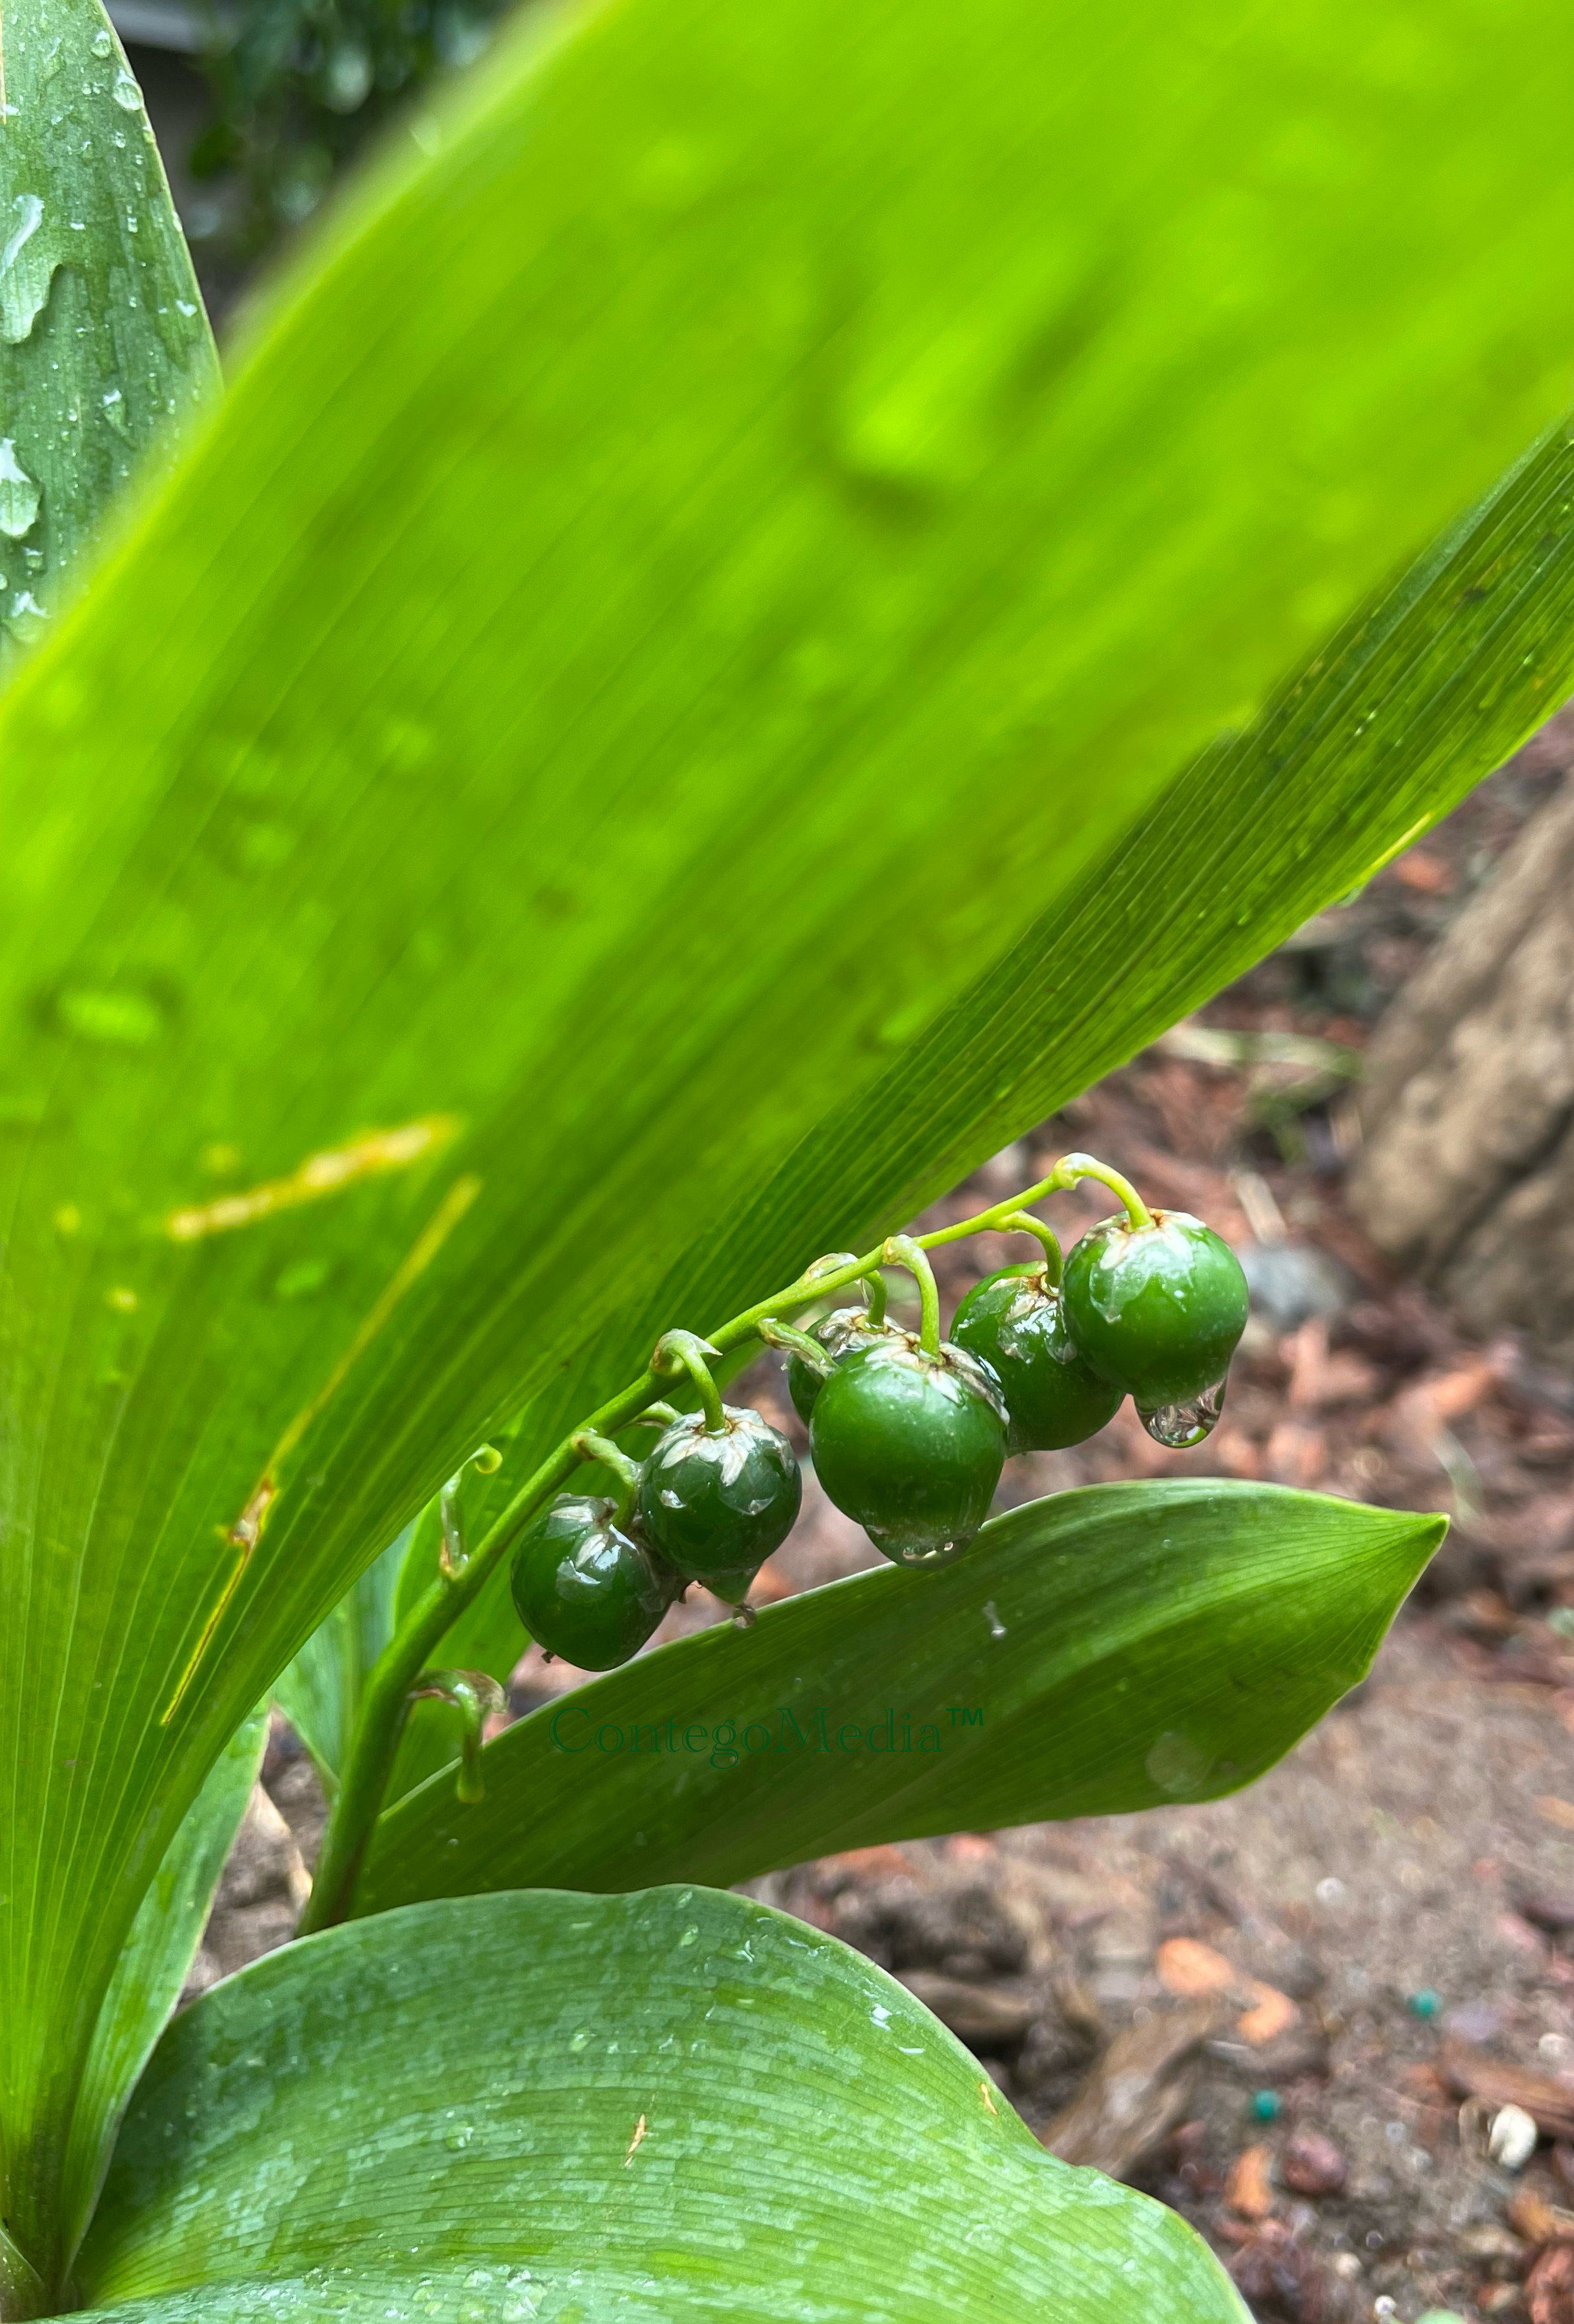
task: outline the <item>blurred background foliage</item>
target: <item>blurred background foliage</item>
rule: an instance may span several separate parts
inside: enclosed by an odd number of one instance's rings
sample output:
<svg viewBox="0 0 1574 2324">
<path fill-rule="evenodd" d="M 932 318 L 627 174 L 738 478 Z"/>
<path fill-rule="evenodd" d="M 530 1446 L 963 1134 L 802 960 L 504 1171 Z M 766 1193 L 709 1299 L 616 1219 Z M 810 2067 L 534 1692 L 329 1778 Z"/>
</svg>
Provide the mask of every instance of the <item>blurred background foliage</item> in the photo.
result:
<svg viewBox="0 0 1574 2324">
<path fill-rule="evenodd" d="M 110 11 L 144 91 L 205 288 L 220 307 L 244 269 L 316 208 L 337 170 L 396 112 L 437 76 L 468 63 L 488 44 L 506 0 L 123 0 Z"/>
</svg>

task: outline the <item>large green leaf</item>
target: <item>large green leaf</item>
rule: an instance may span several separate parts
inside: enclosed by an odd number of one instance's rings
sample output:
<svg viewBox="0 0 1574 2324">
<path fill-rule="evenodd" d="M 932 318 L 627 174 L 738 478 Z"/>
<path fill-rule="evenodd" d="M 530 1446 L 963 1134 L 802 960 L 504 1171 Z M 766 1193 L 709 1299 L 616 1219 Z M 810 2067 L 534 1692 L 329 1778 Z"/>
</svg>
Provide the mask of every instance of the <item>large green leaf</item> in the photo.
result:
<svg viewBox="0 0 1574 2324">
<path fill-rule="evenodd" d="M 259 332 L 217 423 L 0 709 L 4 1360 L 0 2086 L 7 2218 L 50 2268 L 70 2096 L 120 1938 L 204 1772 L 248 1707 L 463 1453 L 570 1364 L 614 1312 L 626 1337 L 694 1241 L 782 1170 L 732 1268 L 868 1201 L 826 1176 L 854 1108 L 1074 880 L 1108 857 L 1160 779 L 1491 471 L 1553 407 L 1574 342 L 1560 298 L 1574 206 L 1557 100 L 1574 25 L 1548 0 L 1497 11 L 1212 6 L 1203 22 L 1146 3 L 1115 24 L 1017 0 L 631 0 L 522 33 L 317 243 Z M 917 1084 L 882 1205 L 1028 1070 L 985 1036 L 964 1074 Z"/>
<path fill-rule="evenodd" d="M 990 1521 L 963 1558 L 934 1576 L 883 1567 L 765 1610 L 747 1633 L 725 1625 L 671 1644 L 532 1713 L 486 1748 L 484 1801 L 457 1805 L 451 1777 L 438 1775 L 385 1814 L 356 1898 L 364 1913 L 430 1895 L 529 1886 L 625 1889 L 677 1877 L 729 1883 L 828 1850 L 918 1835 L 1134 1809 L 1230 1792 L 1265 1771 L 1363 1674 L 1395 1609 L 1441 1537 L 1444 1521 L 1265 1486 L 1190 1480 L 1092 1487 L 1031 1503 Z"/>
<path fill-rule="evenodd" d="M 704 1889 L 666 1889 L 629 1900 L 554 1895 L 446 1902 L 327 1933 L 261 1961 L 197 2004 L 170 2030 L 137 2095 L 79 2273 L 88 2311 L 144 2324 L 278 2324 L 292 2319 L 628 2319 L 628 2324 L 957 2324 L 957 2319 L 1045 2317 L 1059 2324 L 1241 2324 L 1245 2312 L 1216 2263 L 1180 2218 L 1145 2198 L 1047 2156 L 955 2040 L 899 1985 L 832 1939 L 749 1901 Z"/>
<path fill-rule="evenodd" d="M 72 2123 L 66 2173 L 69 2245 L 74 2247 L 92 2211 L 122 2114 L 151 2052 L 173 2010 L 200 1942 L 221 1874 L 259 1774 L 269 1729 L 265 1707 L 250 1716 L 215 1763 L 141 1903 L 101 2008 Z"/>
<path fill-rule="evenodd" d="M 189 259 L 136 82 L 98 0 L 5 0 L 0 91 L 0 670 L 59 617 L 112 500 L 154 448 L 165 455 L 217 383 L 216 358 Z"/>
</svg>

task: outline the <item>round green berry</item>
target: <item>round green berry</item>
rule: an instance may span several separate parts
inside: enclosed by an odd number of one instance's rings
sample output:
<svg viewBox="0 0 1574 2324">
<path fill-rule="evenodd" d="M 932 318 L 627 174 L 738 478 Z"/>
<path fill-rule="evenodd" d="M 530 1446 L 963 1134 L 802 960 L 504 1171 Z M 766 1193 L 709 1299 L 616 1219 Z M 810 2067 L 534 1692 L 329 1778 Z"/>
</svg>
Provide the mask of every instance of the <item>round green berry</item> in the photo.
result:
<svg viewBox="0 0 1574 2324">
<path fill-rule="evenodd" d="M 678 1590 L 677 1577 L 663 1573 L 645 1545 L 616 1523 L 617 1504 L 609 1499 L 558 1496 L 523 1534 L 511 1561 L 511 1585 L 515 1607 L 525 1628 L 544 1650 L 581 1669 L 606 1670 L 627 1660 L 652 1635 Z"/>
<path fill-rule="evenodd" d="M 685 1414 L 666 1429 L 643 1465 L 637 1502 L 640 1528 L 658 1551 L 687 1579 L 695 1580 L 729 1602 L 741 1602 L 760 1564 L 787 1536 L 799 1511 L 802 1488 L 797 1461 L 788 1440 L 754 1411 L 723 1406 L 723 1426 L 713 1434 L 706 1428 L 704 1413 Z"/>
<path fill-rule="evenodd" d="M 1148 1225 L 1135 1226 L 1125 1214 L 1107 1219 L 1087 1231 L 1066 1259 L 1063 1290 L 1064 1314 L 1074 1343 L 1094 1370 L 1131 1395 L 1146 1418 L 1194 1404 L 1220 1388 L 1247 1316 L 1247 1289 L 1241 1266 L 1227 1244 L 1201 1221 L 1183 1213 L 1159 1211 Z"/>
<path fill-rule="evenodd" d="M 987 1516 L 1006 1454 L 1006 1406 L 989 1370 L 963 1350 L 943 1342 L 936 1354 L 925 1353 L 908 1333 L 890 1333 L 846 1355 L 820 1389 L 809 1427 L 816 1475 L 834 1505 L 862 1525 L 876 1546 L 897 1563 L 942 1565 L 965 1547 Z"/>
<path fill-rule="evenodd" d="M 1106 1425 L 1122 1402 L 1124 1391 L 1092 1370 L 1071 1337 L 1059 1290 L 1048 1285 L 1043 1266 L 1009 1267 L 980 1281 L 960 1304 L 951 1327 L 952 1341 L 988 1365 L 999 1382 L 1008 1412 L 1009 1453 L 1063 1448 L 1084 1441 Z"/>
</svg>

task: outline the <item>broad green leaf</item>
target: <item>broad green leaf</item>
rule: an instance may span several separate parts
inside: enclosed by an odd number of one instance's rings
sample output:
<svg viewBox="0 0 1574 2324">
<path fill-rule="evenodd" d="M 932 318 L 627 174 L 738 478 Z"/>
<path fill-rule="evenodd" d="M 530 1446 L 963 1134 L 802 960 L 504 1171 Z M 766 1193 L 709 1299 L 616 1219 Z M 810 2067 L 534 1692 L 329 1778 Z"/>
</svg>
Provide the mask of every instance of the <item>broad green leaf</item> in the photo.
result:
<svg viewBox="0 0 1574 2324">
<path fill-rule="evenodd" d="M 639 1314 L 621 1314 L 524 1417 L 515 1473 L 629 1376 L 658 1332 L 678 1315 L 708 1328 L 798 1268 L 806 1252 L 868 1241 L 907 1221 L 987 1156 L 1117 1065 L 1420 833 L 1520 742 L 1574 679 L 1574 430 L 1561 424 L 1386 594 L 1345 628 L 1245 733 L 1226 736 L 1176 777 L 1089 872 L 871 1087 L 824 1119 L 762 1190 L 753 1192 L 686 1251 Z M 446 1656 L 506 1675 L 525 1643 L 501 1572 L 456 1627 Z M 424 1762 L 401 1757 L 394 1793 L 454 1752 L 451 1737 L 433 1724 Z"/>
<path fill-rule="evenodd" d="M 0 77 L 0 672 L 60 615 L 112 501 L 153 449 L 166 456 L 218 383 L 217 362 L 193 271 L 134 76 L 98 0 L 5 0 Z"/>
<path fill-rule="evenodd" d="M 249 2324 L 306 2318 L 628 2319 L 628 2324 L 955 2324 L 959 2318 L 1053 2317 L 1055 2324 L 1243 2324 L 1245 2311 L 1216 2262 L 1174 2213 L 1045 2152 L 960 2045 L 900 1985 L 831 1938 L 750 1901 L 699 1888 L 667 1888 L 631 1899 L 539 1894 L 444 1903 L 319 1935 L 261 1961 L 194 2005 L 168 2033 L 136 2097 L 78 2274 L 88 2312 L 142 2324 Z"/>
<path fill-rule="evenodd" d="M 330 1799 L 335 1794 L 367 1675 L 393 1632 L 395 1596 L 410 1545 L 411 1528 L 406 1528 L 361 1575 L 276 1682 L 273 1698 L 310 1753 Z"/>
<path fill-rule="evenodd" d="M 1550 0 L 1477 14 L 1401 6 L 1127 11 L 1116 23 L 1021 0 L 633 0 L 522 32 L 318 237 L 260 324 L 225 408 L 48 650 L 23 667 L 0 706 L 3 1335 L 9 1424 L 1 1453 L 0 2125 L 14 2234 L 52 2272 L 71 2091 L 121 1936 L 205 1771 L 244 1713 L 464 1452 L 572 1366 L 612 1315 L 629 1333 L 697 1240 L 778 1181 L 729 1270 L 869 1197 L 833 1175 L 856 1109 L 1072 882 L 1109 859 L 1163 779 L 1450 512 L 1555 407 L 1574 342 L 1561 292 L 1574 203 L 1557 101 L 1574 25 Z M 986 1103 L 966 1071 L 921 1086 L 882 1204 L 1030 1070 L 994 1053 Z"/>
<path fill-rule="evenodd" d="M 531 1886 L 621 1889 L 681 1877 L 727 1884 L 826 1851 L 926 1834 L 1137 1809 L 1237 1790 L 1272 1765 L 1363 1674 L 1395 1610 L 1441 1537 L 1444 1521 L 1274 1488 L 1204 1480 L 1091 1487 L 1028 1504 L 990 1521 L 963 1558 L 938 1575 L 883 1567 L 766 1609 L 747 1633 L 725 1625 L 671 1644 L 529 1715 L 486 1748 L 484 1801 L 457 1806 L 451 1778 L 441 1775 L 384 1814 L 355 1903 L 368 1914 L 429 1895 Z"/>
<path fill-rule="evenodd" d="M 70 2246 L 75 2248 L 97 2198 L 122 2115 L 157 2039 L 169 2020 L 199 1946 L 218 1881 L 260 1771 L 268 1732 L 266 1708 L 252 1714 L 215 1763 L 141 1903 L 98 2016 L 71 2128 L 66 2173 Z"/>
</svg>

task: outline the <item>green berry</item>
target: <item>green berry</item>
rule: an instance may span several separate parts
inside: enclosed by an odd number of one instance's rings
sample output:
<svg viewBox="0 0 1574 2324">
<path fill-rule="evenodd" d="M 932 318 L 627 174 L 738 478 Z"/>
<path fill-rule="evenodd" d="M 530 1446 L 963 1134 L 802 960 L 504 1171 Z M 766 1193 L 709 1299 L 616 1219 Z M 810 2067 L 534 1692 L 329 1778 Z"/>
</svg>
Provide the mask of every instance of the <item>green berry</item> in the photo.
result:
<svg viewBox="0 0 1574 2324">
<path fill-rule="evenodd" d="M 514 1603 L 525 1628 L 544 1650 L 581 1669 L 605 1670 L 627 1660 L 651 1636 L 677 1591 L 677 1578 L 663 1574 L 643 1544 L 615 1523 L 617 1504 L 608 1499 L 558 1496 L 523 1534 L 513 1558 L 510 1580 Z"/>
<path fill-rule="evenodd" d="M 1109 1422 L 1123 1400 L 1123 1389 L 1099 1376 L 1082 1356 L 1068 1330 L 1060 1293 L 1047 1285 L 1043 1266 L 1011 1267 L 980 1281 L 959 1305 L 951 1328 L 952 1341 L 988 1365 L 999 1382 L 1008 1409 L 1008 1453 L 1067 1447 L 1091 1437 Z"/>
<path fill-rule="evenodd" d="M 856 1348 L 885 1336 L 884 1327 L 870 1325 L 865 1306 L 838 1309 L 811 1326 L 811 1334 L 835 1361 Z M 808 1425 L 824 1378 L 796 1354 L 790 1356 L 786 1372 L 789 1394 L 800 1418 Z"/>
<path fill-rule="evenodd" d="M 964 1350 L 943 1342 L 937 1354 L 925 1354 L 908 1333 L 885 1333 L 876 1342 L 846 1354 L 820 1390 L 809 1428 L 816 1474 L 833 1503 L 862 1525 L 878 1549 L 898 1564 L 939 1565 L 963 1549 L 986 1518 L 1006 1453 L 1005 1406 L 992 1375 Z"/>
<path fill-rule="evenodd" d="M 1216 1233 L 1188 1213 L 1160 1211 L 1147 1226 L 1134 1226 L 1124 1213 L 1104 1221 L 1087 1231 L 1067 1257 L 1063 1288 L 1064 1316 L 1075 1344 L 1094 1371 L 1132 1395 L 1149 1433 L 1170 1443 L 1198 1441 L 1216 1419 L 1228 1365 L 1247 1321 L 1247 1282 L 1236 1256 Z"/>
<path fill-rule="evenodd" d="M 733 1603 L 742 1600 L 759 1565 L 787 1536 L 799 1511 L 802 1488 L 798 1464 L 789 1442 L 756 1412 L 723 1406 L 723 1428 L 713 1434 L 707 1430 L 703 1413 L 686 1414 L 666 1429 L 643 1466 L 637 1503 L 641 1531 L 678 1572 Z"/>
</svg>

